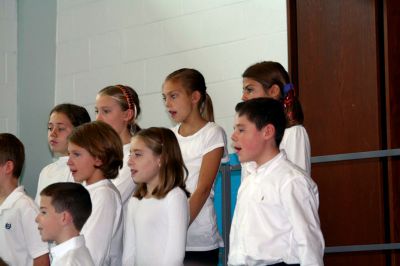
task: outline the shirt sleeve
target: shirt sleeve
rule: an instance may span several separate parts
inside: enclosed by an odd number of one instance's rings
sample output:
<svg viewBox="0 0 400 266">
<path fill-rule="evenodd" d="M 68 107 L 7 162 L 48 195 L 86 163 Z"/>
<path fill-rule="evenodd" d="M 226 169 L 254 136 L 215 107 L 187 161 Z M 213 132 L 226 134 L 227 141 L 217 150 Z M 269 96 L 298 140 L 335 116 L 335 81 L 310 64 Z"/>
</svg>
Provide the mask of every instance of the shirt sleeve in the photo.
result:
<svg viewBox="0 0 400 266">
<path fill-rule="evenodd" d="M 290 181 L 282 187 L 281 196 L 282 194 L 282 203 L 286 212 L 288 213 L 288 218 L 293 228 L 294 239 L 297 245 L 300 262 L 301 266 L 323 265 L 324 241 L 320 227 L 320 223 L 318 213 L 318 196 L 317 187 L 311 187 L 303 177 L 300 177 Z"/>
<path fill-rule="evenodd" d="M 123 248 L 122 265 L 127 266 L 131 266 L 135 265 L 136 244 L 136 240 L 134 222 L 135 206 L 137 202 L 137 198 L 131 198 L 128 202 L 127 207 L 125 213 L 124 223 L 123 238 Z"/>
<path fill-rule="evenodd" d="M 308 173 L 310 176 L 311 172 L 311 151 L 310 144 L 307 132 L 303 126 L 295 126 L 285 130 L 284 137 L 280 146 L 280 149 L 284 149 L 288 159 Z"/>
<path fill-rule="evenodd" d="M 119 206 L 112 192 L 105 189 L 100 189 L 91 195 L 92 203 L 92 212 L 88 220 L 82 229 L 82 233 L 85 237 L 86 241 L 86 245 L 89 250 L 95 264 L 96 265 L 104 265 L 104 262 L 109 253 L 109 249 L 113 234 L 114 225 L 117 213 L 117 210 L 122 206 Z"/>
<path fill-rule="evenodd" d="M 169 225 L 166 244 L 166 249 L 164 252 L 164 260 L 163 258 L 164 265 L 168 265 L 175 266 L 182 265 L 185 256 L 186 238 L 189 220 L 188 203 L 188 199 L 184 193 L 174 193 L 168 200 L 168 225 Z"/>
<path fill-rule="evenodd" d="M 28 251 L 31 257 L 34 259 L 45 254 L 49 252 L 47 242 L 43 242 L 36 224 L 35 219 L 38 214 L 38 210 L 32 200 L 31 204 L 22 210 L 22 226 Z"/>
<path fill-rule="evenodd" d="M 205 134 L 204 142 L 204 146 L 203 144 L 204 149 L 202 154 L 203 156 L 209 152 L 217 148 L 223 147 L 224 148 L 224 152 L 223 156 L 221 160 L 222 162 L 226 162 L 230 159 L 229 158 L 227 150 L 227 139 L 225 131 L 219 126 L 215 124 L 214 125 L 214 126 L 210 128 L 206 135 Z"/>
</svg>

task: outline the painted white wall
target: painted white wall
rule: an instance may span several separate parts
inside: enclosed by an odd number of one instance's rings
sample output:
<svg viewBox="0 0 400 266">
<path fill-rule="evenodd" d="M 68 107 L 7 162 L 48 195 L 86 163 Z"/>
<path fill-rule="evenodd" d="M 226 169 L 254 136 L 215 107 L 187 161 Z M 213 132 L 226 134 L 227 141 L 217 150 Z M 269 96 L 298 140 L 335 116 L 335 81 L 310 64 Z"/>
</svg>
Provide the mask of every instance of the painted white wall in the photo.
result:
<svg viewBox="0 0 400 266">
<path fill-rule="evenodd" d="M 16 135 L 18 134 L 17 121 L 17 5 L 16 0 L 0 0 L 0 132 L 8 132 Z"/>
<path fill-rule="evenodd" d="M 213 99 L 216 122 L 224 127 L 229 137 L 232 131 L 235 104 L 241 100 L 241 75 L 248 66 L 258 61 L 267 60 L 279 61 L 287 68 L 287 33 L 286 0 L 113 0 L 58 0 L 56 55 L 56 76 L 55 103 L 71 102 L 85 106 L 94 118 L 94 105 L 96 93 L 105 86 L 119 83 L 131 86 L 138 92 L 141 101 L 142 113 L 139 123 L 142 127 L 155 126 L 163 126 L 170 127 L 172 124 L 167 115 L 161 99 L 161 86 L 166 75 L 182 67 L 197 68 L 205 77 L 209 93 Z"/>
</svg>

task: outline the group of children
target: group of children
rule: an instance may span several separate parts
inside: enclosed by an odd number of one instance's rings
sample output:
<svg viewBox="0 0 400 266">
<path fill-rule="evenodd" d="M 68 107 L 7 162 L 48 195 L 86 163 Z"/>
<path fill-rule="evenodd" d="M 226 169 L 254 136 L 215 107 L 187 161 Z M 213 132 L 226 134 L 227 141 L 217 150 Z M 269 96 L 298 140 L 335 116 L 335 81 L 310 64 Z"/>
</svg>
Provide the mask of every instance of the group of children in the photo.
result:
<svg viewBox="0 0 400 266">
<path fill-rule="evenodd" d="M 198 70 L 185 68 L 169 73 L 162 86 L 162 95 L 167 111 L 177 126 L 170 129 L 156 127 L 141 129 L 135 122 L 141 111 L 138 95 L 132 88 L 122 85 L 109 86 L 99 91 L 96 98 L 96 121 L 91 122 L 86 109 L 72 104 L 60 104 L 51 110 L 48 125 L 48 142 L 51 150 L 59 159 L 44 168 L 40 174 L 36 199 L 39 209 L 18 184 L 24 160 L 23 144 L 14 136 L 5 132 L 0 135 L 0 243 L 8 248 L 0 248 L 0 256 L 4 262 L 13 265 L 49 265 L 50 257 L 52 265 L 218 265 L 219 248 L 224 244 L 217 230 L 213 186 L 221 162 L 228 162 L 225 131 L 214 122 L 212 103 L 203 75 Z M 243 74 L 243 101 L 236 106 L 234 132 L 231 137 L 242 166 L 242 179 L 231 229 L 229 265 L 322 265 L 324 242 L 320 228 L 318 214 L 318 189 L 310 177 L 310 148 L 307 134 L 302 124 L 303 115 L 286 70 L 277 62 L 261 62 L 249 67 Z"/>
</svg>

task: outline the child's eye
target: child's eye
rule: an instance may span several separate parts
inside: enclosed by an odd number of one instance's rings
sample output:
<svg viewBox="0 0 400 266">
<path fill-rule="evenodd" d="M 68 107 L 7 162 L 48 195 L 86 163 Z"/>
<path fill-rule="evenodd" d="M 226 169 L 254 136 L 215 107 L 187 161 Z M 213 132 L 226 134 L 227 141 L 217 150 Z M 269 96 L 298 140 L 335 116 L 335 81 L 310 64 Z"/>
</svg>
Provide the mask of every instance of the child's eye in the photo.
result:
<svg viewBox="0 0 400 266">
<path fill-rule="evenodd" d="M 62 131 L 66 130 L 66 128 L 58 128 L 58 131 Z"/>
<path fill-rule="evenodd" d="M 53 129 L 53 127 L 48 127 L 48 129 L 47 127 L 48 131 L 52 131 Z"/>
<path fill-rule="evenodd" d="M 166 101 L 166 97 L 164 96 L 162 96 L 162 100 L 165 102 Z"/>
<path fill-rule="evenodd" d="M 98 114 L 99 112 L 99 110 L 97 109 L 95 109 L 95 114 Z"/>
<path fill-rule="evenodd" d="M 143 155 L 140 153 L 134 153 L 135 157 L 141 157 Z"/>
<path fill-rule="evenodd" d="M 247 87 L 243 89 L 244 92 L 248 94 L 249 94 L 253 93 L 254 89 L 250 88 L 251 87 Z"/>
<path fill-rule="evenodd" d="M 172 94 L 171 97 L 172 99 L 176 99 L 177 98 L 177 94 Z"/>
<path fill-rule="evenodd" d="M 46 211 L 41 211 L 40 213 L 43 215 L 47 214 L 46 213 Z"/>
</svg>

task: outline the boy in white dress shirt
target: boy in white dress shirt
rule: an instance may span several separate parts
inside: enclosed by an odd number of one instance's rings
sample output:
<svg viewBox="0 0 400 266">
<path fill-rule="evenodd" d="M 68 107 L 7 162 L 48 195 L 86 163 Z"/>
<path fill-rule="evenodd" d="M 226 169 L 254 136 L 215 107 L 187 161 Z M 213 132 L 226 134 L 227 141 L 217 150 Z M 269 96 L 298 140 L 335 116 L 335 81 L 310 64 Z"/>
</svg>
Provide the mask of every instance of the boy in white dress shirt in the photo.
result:
<svg viewBox="0 0 400 266">
<path fill-rule="evenodd" d="M 65 265 L 86 266 L 90 266 L 94 264 L 88 249 L 85 244 L 84 236 L 80 235 L 80 231 L 90 215 L 92 210 L 92 205 L 89 192 L 80 184 L 68 182 L 61 182 L 52 184 L 43 189 L 40 194 L 40 212 L 36 218 L 36 220 L 43 241 L 54 241 L 57 246 L 51 247 L 51 266 L 57 265 L 61 266 Z"/>
<path fill-rule="evenodd" d="M 282 139 L 286 123 L 282 104 L 276 100 L 265 98 L 258 98 L 237 104 L 234 131 L 231 138 L 236 152 L 241 162 L 250 162 L 249 175 L 244 179 L 238 191 L 237 202 L 230 232 L 230 249 L 228 265 L 323 265 L 324 240 L 321 232 L 318 211 L 319 200 L 317 186 L 305 172 L 287 159 L 284 151 L 279 151 L 279 145 Z"/>
<path fill-rule="evenodd" d="M 8 133 L 1 133 L 0 136 L 0 257 L 7 265 L 20 266 L 32 265 L 37 266 L 41 265 L 45 266 L 49 265 L 48 249 L 48 245 L 40 239 L 39 231 L 37 229 L 34 220 L 38 212 L 38 208 L 32 199 L 26 195 L 23 186 L 19 186 L 19 178 L 23 167 L 25 156 L 24 147 L 20 140 L 13 135 Z"/>
</svg>

